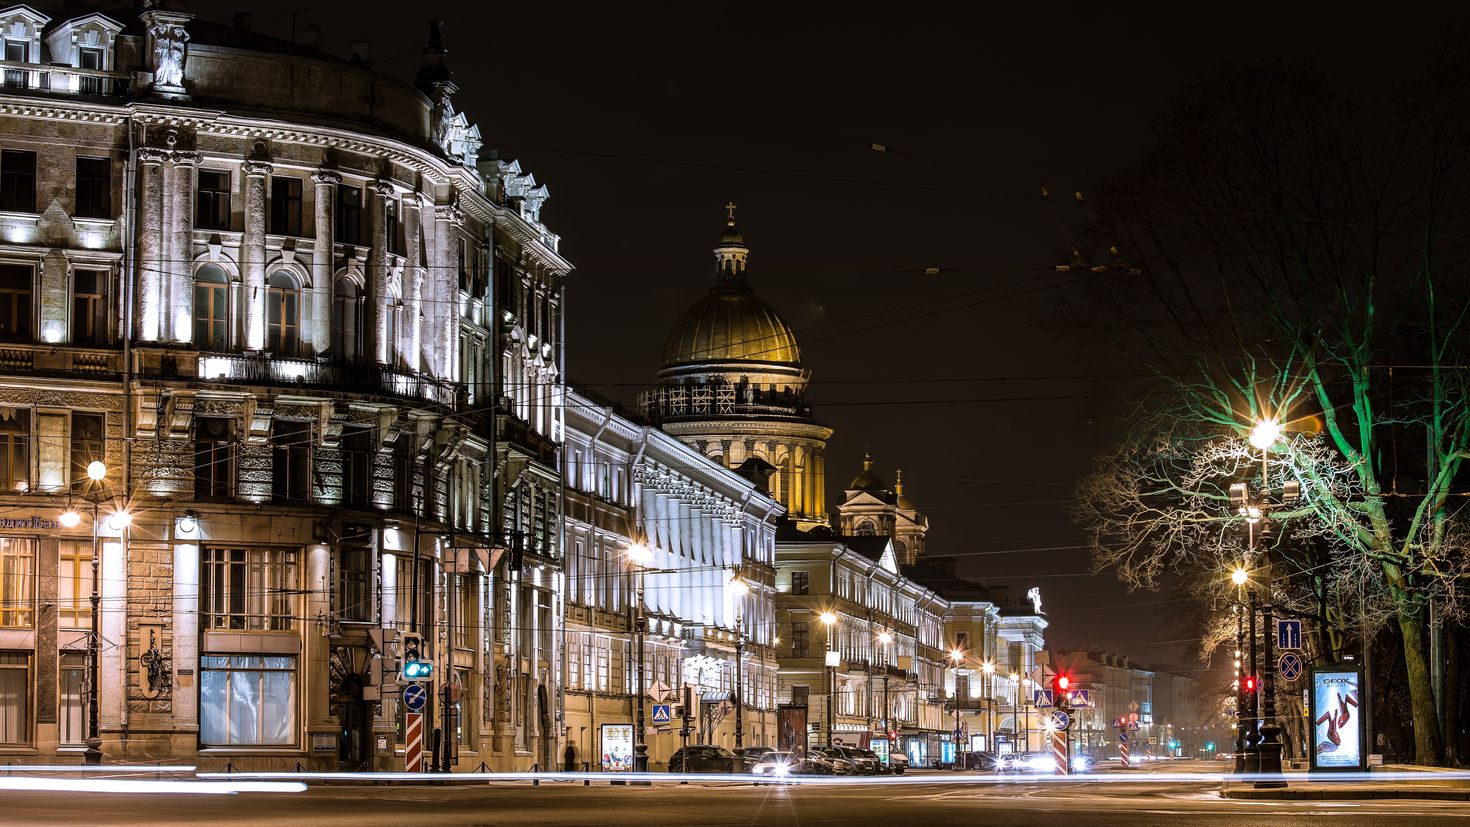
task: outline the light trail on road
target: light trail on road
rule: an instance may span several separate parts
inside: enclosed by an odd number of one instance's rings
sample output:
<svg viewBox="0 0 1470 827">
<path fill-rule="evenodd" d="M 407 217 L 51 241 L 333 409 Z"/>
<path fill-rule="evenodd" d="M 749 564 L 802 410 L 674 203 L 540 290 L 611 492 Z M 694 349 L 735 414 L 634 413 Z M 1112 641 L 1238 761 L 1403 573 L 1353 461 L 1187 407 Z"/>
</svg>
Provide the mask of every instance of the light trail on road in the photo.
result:
<svg viewBox="0 0 1470 827">
<path fill-rule="evenodd" d="M 300 793 L 308 790 L 308 785 L 299 781 L 294 782 L 163 780 L 148 780 L 90 779 L 20 778 L 0 778 L 0 791 L 30 791 L 115 794 L 222 795 L 245 793 Z"/>
</svg>

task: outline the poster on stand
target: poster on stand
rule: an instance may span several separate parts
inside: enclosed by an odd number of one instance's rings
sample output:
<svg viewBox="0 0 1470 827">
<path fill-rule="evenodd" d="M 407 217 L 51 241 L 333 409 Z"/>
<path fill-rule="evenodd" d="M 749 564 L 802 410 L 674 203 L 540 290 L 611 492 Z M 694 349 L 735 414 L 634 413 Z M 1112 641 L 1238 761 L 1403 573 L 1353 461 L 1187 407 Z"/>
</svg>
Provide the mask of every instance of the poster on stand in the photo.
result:
<svg viewBox="0 0 1470 827">
<path fill-rule="evenodd" d="M 778 750 L 800 754 L 804 754 L 808 745 L 808 709 L 806 705 L 779 705 L 778 710 Z"/>
<path fill-rule="evenodd" d="M 601 725 L 601 767 L 603 772 L 631 772 L 634 768 L 634 728 L 632 724 L 618 724 L 606 723 Z"/>
<path fill-rule="evenodd" d="M 1361 696 L 1362 670 L 1349 664 L 1313 670 L 1310 694 L 1309 721 L 1311 725 L 1311 741 L 1309 745 L 1312 771 L 1359 771 L 1365 769 L 1365 753 L 1364 749 L 1366 702 Z"/>
</svg>

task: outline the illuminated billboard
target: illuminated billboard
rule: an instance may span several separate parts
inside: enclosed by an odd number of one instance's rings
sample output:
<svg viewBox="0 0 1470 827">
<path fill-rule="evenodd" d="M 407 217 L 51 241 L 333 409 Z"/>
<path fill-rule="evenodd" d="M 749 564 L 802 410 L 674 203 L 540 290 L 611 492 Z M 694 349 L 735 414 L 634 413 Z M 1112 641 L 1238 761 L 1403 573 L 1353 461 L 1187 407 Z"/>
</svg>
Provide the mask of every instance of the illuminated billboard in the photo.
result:
<svg viewBox="0 0 1470 827">
<path fill-rule="evenodd" d="M 1360 695 L 1361 671 L 1355 668 L 1334 667 L 1313 672 L 1309 715 L 1312 723 L 1311 766 L 1313 770 L 1362 770 L 1366 764 L 1363 746 L 1365 705 Z"/>
<path fill-rule="evenodd" d="M 601 729 L 601 767 L 604 772 L 626 772 L 633 771 L 634 743 L 634 728 L 632 724 L 602 724 Z"/>
</svg>

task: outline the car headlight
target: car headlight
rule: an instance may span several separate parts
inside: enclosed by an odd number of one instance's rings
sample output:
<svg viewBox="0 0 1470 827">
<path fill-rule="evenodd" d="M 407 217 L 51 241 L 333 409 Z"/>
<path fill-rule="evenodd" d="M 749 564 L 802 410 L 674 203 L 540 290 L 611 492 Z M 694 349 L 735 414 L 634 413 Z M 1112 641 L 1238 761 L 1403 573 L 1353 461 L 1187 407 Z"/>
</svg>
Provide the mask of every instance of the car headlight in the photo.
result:
<svg viewBox="0 0 1470 827">
<path fill-rule="evenodd" d="M 781 765 L 777 765 L 774 769 L 774 774 L 780 776 L 785 776 L 789 774 L 790 770 L 789 766 L 783 764 Z"/>
</svg>

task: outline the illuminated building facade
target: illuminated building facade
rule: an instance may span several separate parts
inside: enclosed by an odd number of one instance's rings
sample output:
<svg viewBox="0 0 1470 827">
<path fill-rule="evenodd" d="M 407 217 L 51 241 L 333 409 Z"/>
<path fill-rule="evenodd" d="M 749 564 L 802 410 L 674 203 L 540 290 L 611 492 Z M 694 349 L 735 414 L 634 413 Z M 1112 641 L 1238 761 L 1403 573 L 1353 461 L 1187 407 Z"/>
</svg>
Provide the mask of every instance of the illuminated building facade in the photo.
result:
<svg viewBox="0 0 1470 827">
<path fill-rule="evenodd" d="M 448 726 L 459 766 L 543 767 L 559 747 L 561 288 L 569 267 L 538 215 L 547 193 L 515 164 L 480 156 L 480 134 L 454 106 L 455 87 L 436 26 L 412 85 L 371 71 L 365 52 L 348 61 L 252 32 L 245 14 L 231 28 L 150 4 L 140 13 L 0 9 L 6 49 L 0 96 L 0 478 L 0 755 L 47 763 L 85 749 L 94 696 L 105 761 L 186 758 L 204 768 L 402 769 L 403 725 L 396 674 L 399 634 L 418 632 L 435 667 L 427 713 L 430 728 Z M 70 505 L 82 518 L 70 529 L 55 522 Z M 90 483 L 85 469 L 100 458 L 107 476 Z M 94 501 L 100 577 L 92 579 Z M 101 655 L 88 657 L 95 628 Z"/>
</svg>

